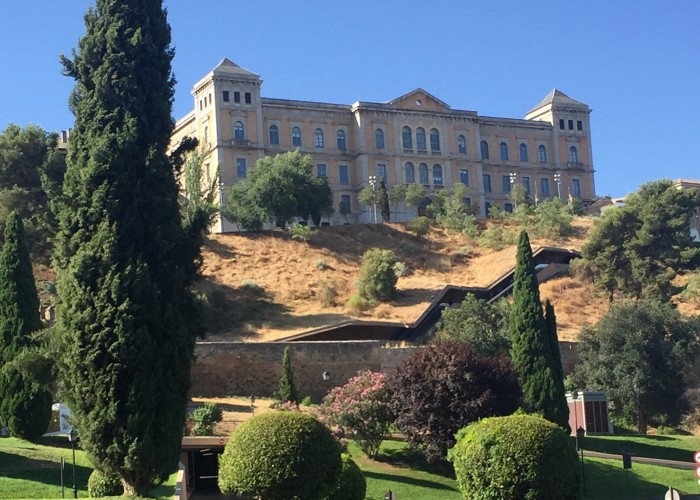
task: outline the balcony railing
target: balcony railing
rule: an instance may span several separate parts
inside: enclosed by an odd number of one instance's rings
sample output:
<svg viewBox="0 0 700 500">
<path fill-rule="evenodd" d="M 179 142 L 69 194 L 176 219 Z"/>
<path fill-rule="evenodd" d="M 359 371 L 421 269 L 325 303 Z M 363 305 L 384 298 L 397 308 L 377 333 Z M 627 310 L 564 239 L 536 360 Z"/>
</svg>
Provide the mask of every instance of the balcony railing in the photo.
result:
<svg viewBox="0 0 700 500">
<path fill-rule="evenodd" d="M 414 150 L 413 149 L 409 149 L 405 148 L 403 150 L 403 154 L 406 155 L 412 155 L 414 154 Z"/>
<path fill-rule="evenodd" d="M 418 149 L 417 152 L 418 155 L 423 155 L 427 156 L 428 152 L 427 150 L 423 149 Z"/>
<path fill-rule="evenodd" d="M 234 139 L 230 142 L 233 146 L 244 147 L 251 147 L 252 145 L 251 141 L 246 139 Z"/>
<path fill-rule="evenodd" d="M 431 151 L 431 156 L 437 157 L 441 156 L 441 152 L 439 151 Z"/>
<path fill-rule="evenodd" d="M 583 163 L 579 162 L 573 162 L 569 161 L 571 162 L 567 162 L 567 166 L 569 169 L 584 170 L 585 167 Z"/>
</svg>

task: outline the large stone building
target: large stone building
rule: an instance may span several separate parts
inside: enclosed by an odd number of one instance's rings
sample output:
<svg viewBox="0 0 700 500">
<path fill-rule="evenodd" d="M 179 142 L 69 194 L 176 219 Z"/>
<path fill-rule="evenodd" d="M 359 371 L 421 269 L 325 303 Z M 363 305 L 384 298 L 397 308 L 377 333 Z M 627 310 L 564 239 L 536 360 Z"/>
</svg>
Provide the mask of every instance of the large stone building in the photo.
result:
<svg viewBox="0 0 700 500">
<path fill-rule="evenodd" d="M 421 183 L 430 192 L 462 183 L 469 187 L 468 203 L 476 205 L 481 216 L 485 216 L 492 205 L 511 211 L 509 195 L 513 182 L 523 183 L 531 198 L 541 200 L 548 197 L 592 199 L 595 194 L 590 128 L 590 107 L 554 89 L 522 119 L 485 117 L 474 111 L 456 110 L 420 88 L 386 103 L 359 102 L 349 105 L 261 97 L 261 77 L 225 59 L 193 87 L 194 109 L 176 123 L 172 141 L 174 145 L 186 136 L 196 136 L 209 150 L 206 167 L 209 176 L 219 167 L 222 185 L 230 185 L 244 178 L 260 157 L 297 149 L 313 156 L 315 175 L 326 175 L 334 193 L 336 213 L 333 224 L 344 221 L 337 210 L 342 202 L 351 208 L 350 220 L 362 223 L 370 220 L 369 208 L 358 203 L 356 196 L 372 176 L 385 180 L 387 185 Z M 415 213 L 415 209 L 399 208 L 398 219 L 409 220 Z M 218 223 L 214 231 L 231 231 L 236 227 L 224 220 Z"/>
</svg>

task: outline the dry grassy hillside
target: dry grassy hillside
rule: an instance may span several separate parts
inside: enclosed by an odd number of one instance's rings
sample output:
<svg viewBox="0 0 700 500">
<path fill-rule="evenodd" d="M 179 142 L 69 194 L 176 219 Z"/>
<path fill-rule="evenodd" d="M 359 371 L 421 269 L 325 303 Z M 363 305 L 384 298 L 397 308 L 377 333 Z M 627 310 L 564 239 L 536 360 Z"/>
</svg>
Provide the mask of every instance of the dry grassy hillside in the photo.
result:
<svg viewBox="0 0 700 500">
<path fill-rule="evenodd" d="M 447 284 L 470 286 L 486 286 L 515 265 L 515 250 L 513 246 L 497 251 L 481 248 L 459 236 L 435 228 L 424 238 L 415 237 L 398 224 L 382 225 L 355 225 L 322 228 L 310 243 L 297 242 L 281 231 L 252 234 L 210 235 L 205 246 L 203 274 L 206 278 L 199 288 L 208 298 L 208 320 L 211 340 L 236 339 L 259 341 L 275 339 L 353 318 L 373 319 L 409 323 L 418 318 L 438 291 Z M 373 247 L 392 249 L 408 267 L 409 273 L 398 280 L 399 298 L 390 304 L 382 304 L 365 313 L 355 313 L 344 305 L 354 290 L 354 282 L 358 277 L 362 252 Z M 555 305 L 561 339 L 574 339 L 583 322 L 594 322 L 607 308 L 606 300 L 596 295 L 591 285 L 566 276 L 541 285 L 542 298 L 550 298 Z M 532 240 L 533 246 L 550 245 L 579 250 L 590 226 L 590 219 L 580 217 L 575 224 L 575 235 L 562 241 Z M 337 290 L 336 306 L 322 306 L 321 296 L 329 287 Z"/>
</svg>

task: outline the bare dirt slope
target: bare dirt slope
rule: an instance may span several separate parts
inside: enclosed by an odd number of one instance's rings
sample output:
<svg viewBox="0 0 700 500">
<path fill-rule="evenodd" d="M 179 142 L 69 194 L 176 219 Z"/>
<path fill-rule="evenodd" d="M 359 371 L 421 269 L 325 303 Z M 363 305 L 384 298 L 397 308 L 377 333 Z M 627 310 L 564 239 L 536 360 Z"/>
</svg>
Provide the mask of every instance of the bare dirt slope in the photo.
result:
<svg viewBox="0 0 700 500">
<path fill-rule="evenodd" d="M 199 288 L 208 298 L 208 318 L 211 340 L 231 340 L 266 341 L 355 318 L 409 323 L 418 318 L 438 291 L 448 284 L 467 286 L 486 286 L 513 267 L 515 262 L 515 246 L 510 246 L 498 251 L 482 248 L 460 236 L 435 228 L 424 238 L 416 237 L 399 224 L 381 225 L 351 225 L 322 228 L 309 244 L 292 240 L 286 232 L 281 231 L 246 234 L 211 235 L 205 244 L 203 273 L 205 278 Z M 374 247 L 392 249 L 408 269 L 408 274 L 398 279 L 399 297 L 391 304 L 382 304 L 364 313 L 354 311 L 344 305 L 354 290 L 354 282 L 358 277 L 362 252 Z M 561 339 L 574 339 L 583 322 L 594 322 L 607 308 L 607 301 L 596 295 L 591 285 L 566 276 L 541 285 L 542 298 L 550 298 L 555 305 Z M 533 247 L 548 245 L 580 250 L 590 225 L 590 219 L 578 218 L 575 224 L 575 236 L 561 241 L 532 240 Z M 334 305 L 324 305 L 321 298 L 331 288 L 337 293 Z"/>
</svg>

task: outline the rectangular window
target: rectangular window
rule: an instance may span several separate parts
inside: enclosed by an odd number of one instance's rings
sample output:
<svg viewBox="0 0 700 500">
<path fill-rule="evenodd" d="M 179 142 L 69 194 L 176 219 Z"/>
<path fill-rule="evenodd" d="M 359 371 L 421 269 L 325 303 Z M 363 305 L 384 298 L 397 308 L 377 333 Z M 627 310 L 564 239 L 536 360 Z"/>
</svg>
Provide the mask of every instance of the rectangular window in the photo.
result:
<svg viewBox="0 0 700 500">
<path fill-rule="evenodd" d="M 234 102 L 236 103 L 240 103 L 240 92 L 238 91 L 234 91 Z"/>
<path fill-rule="evenodd" d="M 504 206 L 504 211 L 508 213 L 512 213 L 513 211 L 513 204 L 511 203 L 505 203 Z"/>
<path fill-rule="evenodd" d="M 466 197 L 462 199 L 463 203 L 466 207 L 470 207 L 471 205 L 471 199 L 470 197 Z"/>
<path fill-rule="evenodd" d="M 378 181 L 382 181 L 383 180 L 386 184 L 387 180 L 387 174 L 386 165 L 384 164 L 377 164 L 377 168 L 376 169 Z"/>
<path fill-rule="evenodd" d="M 236 161 L 236 165 L 237 177 L 238 179 L 242 179 L 246 177 L 247 173 L 247 169 L 246 160 L 245 158 L 237 158 Z"/>
<path fill-rule="evenodd" d="M 571 182 L 571 193 L 573 196 L 580 197 L 581 195 L 581 191 L 580 180 L 578 179 L 572 179 Z"/>
<path fill-rule="evenodd" d="M 492 192 L 491 181 L 491 175 L 489 174 L 483 174 L 483 182 L 484 192 L 486 193 L 490 193 Z"/>
<path fill-rule="evenodd" d="M 340 198 L 340 213 L 344 215 L 347 214 L 351 213 L 351 199 L 350 195 L 341 195 Z"/>
<path fill-rule="evenodd" d="M 522 183 L 525 188 L 527 194 L 530 195 L 531 188 L 530 187 L 530 179 L 531 178 L 523 176 L 525 177 L 522 177 Z"/>
<path fill-rule="evenodd" d="M 224 90 L 223 93 L 223 101 L 225 102 L 229 102 L 229 92 L 228 90 Z"/>
<path fill-rule="evenodd" d="M 327 177 L 326 164 L 317 164 L 317 177 Z"/>
<path fill-rule="evenodd" d="M 460 169 L 459 174 L 459 178 L 461 183 L 466 186 L 469 186 L 469 173 L 467 169 Z"/>
<path fill-rule="evenodd" d="M 548 197 L 550 193 L 549 182 L 549 178 L 541 178 L 540 181 L 540 194 L 544 197 Z"/>
<path fill-rule="evenodd" d="M 340 165 L 339 168 L 339 180 L 340 184 L 344 184 L 346 185 L 350 183 L 349 180 L 349 175 L 348 166 L 346 165 Z"/>
<path fill-rule="evenodd" d="M 503 175 L 502 178 L 502 192 L 505 193 L 509 193 L 511 192 L 511 188 L 510 177 L 509 175 Z"/>
<path fill-rule="evenodd" d="M 251 104 L 252 100 L 251 95 L 251 93 L 247 92 L 245 94 L 245 103 L 247 104 Z"/>
<path fill-rule="evenodd" d="M 489 218 L 492 206 L 493 205 L 489 202 L 485 202 L 485 215 Z"/>
<path fill-rule="evenodd" d="M 573 124 L 573 120 L 568 120 L 568 126 L 569 130 L 573 130 L 574 128 Z"/>
<path fill-rule="evenodd" d="M 583 129 L 582 121 L 580 120 L 578 120 L 577 123 L 577 129 L 578 131 L 582 131 Z"/>
<path fill-rule="evenodd" d="M 200 112 L 203 108 L 203 102 L 200 98 L 199 104 Z"/>
<path fill-rule="evenodd" d="M 564 119 L 560 119 L 559 122 L 559 128 L 562 130 L 566 129 L 565 128 L 565 121 Z"/>
</svg>

